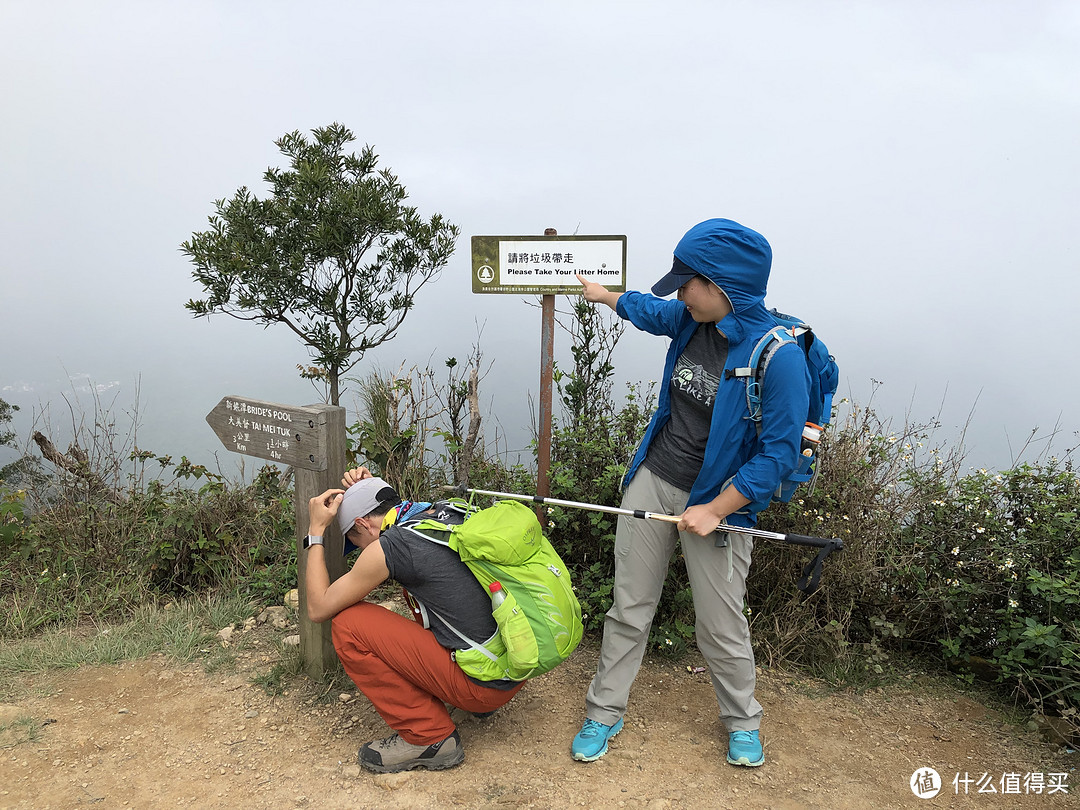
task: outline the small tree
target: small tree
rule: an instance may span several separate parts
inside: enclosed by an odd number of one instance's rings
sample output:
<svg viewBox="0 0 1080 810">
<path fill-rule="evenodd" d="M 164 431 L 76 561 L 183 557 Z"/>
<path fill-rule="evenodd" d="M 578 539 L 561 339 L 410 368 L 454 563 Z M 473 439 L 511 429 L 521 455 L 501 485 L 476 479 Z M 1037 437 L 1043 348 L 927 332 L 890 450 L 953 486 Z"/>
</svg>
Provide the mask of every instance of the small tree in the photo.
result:
<svg viewBox="0 0 1080 810">
<path fill-rule="evenodd" d="M 203 286 L 207 297 L 185 304 L 198 318 L 220 312 L 242 320 L 286 324 L 308 347 L 317 368 L 300 370 L 303 376 L 327 379 L 331 404 L 339 404 L 340 380 L 370 349 L 392 338 L 414 303 L 415 293 L 445 266 L 453 252 L 459 230 L 437 213 L 425 222 L 412 207 L 404 205 L 406 190 L 387 169 L 376 171 L 377 156 L 369 145 L 359 154 L 343 154 L 345 146 L 356 139 L 350 130 L 337 123 L 314 130 L 311 142 L 296 130 L 274 142 L 291 163 L 290 170 L 269 168 L 263 177 L 272 189 L 272 197 L 261 201 L 243 186 L 230 201 L 218 200 L 207 231 L 196 232 L 181 248 L 195 266 L 193 277 Z"/>
</svg>

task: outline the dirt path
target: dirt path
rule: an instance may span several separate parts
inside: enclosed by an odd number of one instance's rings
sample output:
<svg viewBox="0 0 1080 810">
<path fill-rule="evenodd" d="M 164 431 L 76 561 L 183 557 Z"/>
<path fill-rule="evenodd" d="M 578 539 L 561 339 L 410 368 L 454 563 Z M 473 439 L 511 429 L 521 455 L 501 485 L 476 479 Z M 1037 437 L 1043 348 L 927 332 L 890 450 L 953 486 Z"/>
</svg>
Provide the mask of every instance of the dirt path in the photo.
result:
<svg viewBox="0 0 1080 810">
<path fill-rule="evenodd" d="M 765 707 L 766 766 L 756 770 L 726 766 L 714 696 L 706 675 L 662 661 L 647 661 L 636 683 L 625 728 L 602 760 L 588 764 L 571 761 L 567 746 L 580 725 L 584 694 L 595 665 L 596 649 L 585 645 L 561 668 L 528 684 L 519 697 L 489 720 L 462 719 L 459 728 L 467 751 L 464 765 L 449 771 L 376 776 L 358 770 L 355 751 L 364 741 L 390 733 L 366 700 L 352 689 L 348 703 L 307 681 L 276 697 L 250 682 L 261 661 L 257 654 L 232 675 L 206 675 L 200 666 L 174 667 L 161 658 L 107 667 L 83 668 L 24 681 L 25 695 L 0 711 L 0 808 L 326 808 L 620 808 L 821 808 L 859 810 L 900 807 L 1047 808 L 1080 807 L 1077 758 L 1003 723 L 1000 716 L 965 697 L 898 688 L 867 695 L 835 694 L 767 672 L 760 677 L 758 697 Z M 1002 775 L 1062 772 L 1069 792 L 1003 793 Z M 943 777 L 944 787 L 936 799 L 919 799 L 908 785 L 913 771 L 930 766 Z M 978 781 L 986 772 L 998 793 L 986 794 L 974 780 L 967 796 L 955 794 L 952 781 L 957 773 Z"/>
</svg>

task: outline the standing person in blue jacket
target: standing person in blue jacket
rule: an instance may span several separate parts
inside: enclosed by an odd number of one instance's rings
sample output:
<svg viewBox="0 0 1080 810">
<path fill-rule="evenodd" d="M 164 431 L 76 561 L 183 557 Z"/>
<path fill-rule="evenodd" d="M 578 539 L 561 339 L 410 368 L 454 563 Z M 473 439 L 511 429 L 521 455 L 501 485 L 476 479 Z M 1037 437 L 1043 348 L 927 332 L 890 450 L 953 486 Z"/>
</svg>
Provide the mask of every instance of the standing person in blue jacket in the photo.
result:
<svg viewBox="0 0 1080 810">
<path fill-rule="evenodd" d="M 652 287 L 652 294 L 631 291 L 619 294 L 578 276 L 586 301 L 605 304 L 643 331 L 671 338 L 656 410 L 624 480 L 622 508 L 680 515 L 678 524 L 619 517 L 616 537 L 613 605 L 606 615 L 598 669 L 586 696 L 586 720 L 570 747 L 574 760 L 593 761 L 607 753 L 608 741 L 621 730 L 630 690 L 646 649 L 650 627 L 677 541 L 681 542 L 695 605 L 697 646 L 709 665 L 722 720 L 729 735 L 727 763 L 756 767 L 765 761 L 759 734 L 762 708 L 755 698 L 755 667 L 744 603 L 753 542 L 748 534 L 715 531 L 720 523 L 750 528 L 778 485 L 796 466 L 808 406 L 809 376 L 801 348 L 793 343 L 777 348 L 764 381 L 761 433 L 748 413 L 745 378 L 731 376 L 731 370 L 747 366 L 753 346 L 775 324 L 763 304 L 771 266 L 771 247 L 762 235 L 728 219 L 710 219 L 691 228 L 675 247 L 672 269 Z M 677 300 L 662 300 L 677 290 Z"/>
</svg>

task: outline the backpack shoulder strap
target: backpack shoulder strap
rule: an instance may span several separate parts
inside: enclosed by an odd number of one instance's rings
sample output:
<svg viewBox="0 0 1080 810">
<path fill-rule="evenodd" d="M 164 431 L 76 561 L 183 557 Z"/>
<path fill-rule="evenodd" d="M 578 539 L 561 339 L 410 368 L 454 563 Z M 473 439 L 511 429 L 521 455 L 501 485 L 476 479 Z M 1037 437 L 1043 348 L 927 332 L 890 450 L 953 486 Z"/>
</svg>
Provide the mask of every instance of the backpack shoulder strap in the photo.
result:
<svg viewBox="0 0 1080 810">
<path fill-rule="evenodd" d="M 804 324 L 793 326 L 778 325 L 761 337 L 752 351 L 747 366 L 729 370 L 726 374 L 727 378 L 741 378 L 746 380 L 746 396 L 749 415 L 746 417 L 758 423 L 758 431 L 761 431 L 762 407 L 762 388 L 766 370 L 776 350 L 782 345 L 789 343 L 797 343 L 798 336 L 811 330 Z"/>
<path fill-rule="evenodd" d="M 432 519 L 426 519 L 409 525 L 404 525 L 400 526 L 401 529 L 428 541 L 444 546 L 449 547 L 449 532 L 451 527 L 441 523 Z M 431 531 L 444 533 L 448 536 L 445 540 L 427 533 Z"/>
<path fill-rule="evenodd" d="M 399 522 L 397 526 L 425 539 L 444 545 L 449 545 L 448 540 L 442 540 L 424 533 L 424 531 L 445 532 L 451 532 L 458 523 L 447 523 L 441 519 L 455 515 L 460 515 L 463 522 L 474 514 L 477 510 L 464 501 L 457 499 L 435 502 L 424 512 L 435 512 L 434 517 L 421 513 L 409 519 Z"/>
<path fill-rule="evenodd" d="M 433 610 L 429 609 L 429 613 L 440 620 L 443 624 L 463 641 L 468 644 L 470 649 L 477 650 L 487 658 L 493 662 L 498 662 L 498 657 L 481 644 L 473 640 L 459 630 L 440 614 Z"/>
</svg>

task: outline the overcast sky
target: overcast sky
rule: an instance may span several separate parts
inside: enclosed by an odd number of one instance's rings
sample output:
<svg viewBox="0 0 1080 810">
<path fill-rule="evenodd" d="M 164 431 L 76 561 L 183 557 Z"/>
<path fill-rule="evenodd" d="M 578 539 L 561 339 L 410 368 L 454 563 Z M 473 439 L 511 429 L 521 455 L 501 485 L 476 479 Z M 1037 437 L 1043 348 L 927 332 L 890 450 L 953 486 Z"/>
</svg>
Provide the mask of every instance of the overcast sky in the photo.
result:
<svg viewBox="0 0 1080 810">
<path fill-rule="evenodd" d="M 1080 4 L 1073 2 L 806 2 L 305 2 L 0 2 L 0 110 L 0 397 L 21 406 L 20 430 L 48 403 L 59 443 L 69 419 L 61 392 L 74 400 L 89 382 L 119 411 L 129 409 L 139 382 L 140 445 L 205 462 L 219 445 L 203 418 L 226 393 L 298 405 L 318 401 L 316 392 L 294 372 L 308 354 L 283 326 L 266 329 L 227 318 L 192 320 L 182 304 L 202 294 L 178 245 L 206 225 L 214 203 L 245 185 L 265 197 L 262 172 L 284 162 L 272 142 L 286 132 L 343 122 L 397 174 L 422 214 L 440 212 L 462 228 L 457 253 L 393 341 L 368 354 L 364 366 L 394 367 L 467 355 L 480 327 L 492 370 L 485 382 L 488 408 L 520 446 L 538 387 L 540 315 L 527 298 L 470 293 L 469 236 L 476 234 L 626 234 L 629 286 L 645 290 L 669 267 L 674 244 L 692 224 L 711 217 L 730 217 L 766 235 L 775 254 L 767 303 L 811 321 L 839 361 L 842 395 L 900 424 L 941 416 L 940 441 L 954 441 L 970 415 L 966 444 L 971 465 L 1007 468 L 1031 431 L 1060 428 L 1057 451 L 1073 446 L 1080 421 L 1072 329 L 1080 296 L 1076 243 L 1080 208 Z M 628 331 L 616 356 L 620 381 L 655 379 L 661 372 L 665 341 Z"/>
</svg>

